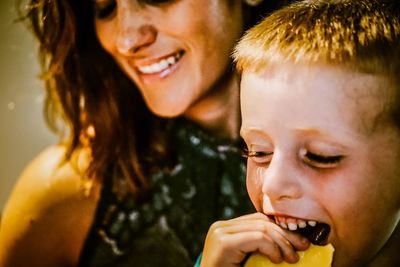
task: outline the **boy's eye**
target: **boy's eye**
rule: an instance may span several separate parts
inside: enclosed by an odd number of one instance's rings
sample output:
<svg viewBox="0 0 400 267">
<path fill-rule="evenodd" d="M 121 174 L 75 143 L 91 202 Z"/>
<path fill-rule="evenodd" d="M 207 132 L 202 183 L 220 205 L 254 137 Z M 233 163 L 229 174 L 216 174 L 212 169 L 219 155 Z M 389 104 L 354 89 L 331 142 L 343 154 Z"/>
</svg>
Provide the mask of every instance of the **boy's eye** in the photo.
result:
<svg viewBox="0 0 400 267">
<path fill-rule="evenodd" d="M 112 15 L 114 12 L 117 6 L 116 0 L 95 0 L 94 3 L 94 9 L 96 18 L 100 19 L 104 19 Z"/>
<path fill-rule="evenodd" d="M 318 168 L 332 168 L 337 166 L 344 157 L 345 156 L 339 155 L 337 155 L 329 156 L 317 154 L 308 151 L 304 154 L 303 158 L 304 162 L 313 167 Z"/>
<path fill-rule="evenodd" d="M 261 151 L 249 150 L 245 149 L 243 153 L 243 156 L 247 158 L 251 158 L 254 162 L 262 164 L 263 162 L 264 164 L 267 163 L 267 164 L 271 161 L 273 153 L 274 152 Z"/>
</svg>

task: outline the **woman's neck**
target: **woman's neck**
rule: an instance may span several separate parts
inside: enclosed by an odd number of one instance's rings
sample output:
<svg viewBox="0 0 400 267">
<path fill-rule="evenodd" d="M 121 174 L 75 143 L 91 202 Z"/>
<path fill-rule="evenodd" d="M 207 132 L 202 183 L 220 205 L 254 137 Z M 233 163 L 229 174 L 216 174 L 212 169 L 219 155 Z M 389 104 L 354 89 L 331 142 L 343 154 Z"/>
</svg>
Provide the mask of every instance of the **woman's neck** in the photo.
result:
<svg viewBox="0 0 400 267">
<path fill-rule="evenodd" d="M 186 117 L 198 124 L 204 128 L 219 136 L 234 139 L 239 138 L 240 120 L 239 86 L 238 74 L 234 73 L 228 73 L 224 78 L 220 80 L 216 86 L 209 93 L 205 95 L 185 113 Z"/>
</svg>

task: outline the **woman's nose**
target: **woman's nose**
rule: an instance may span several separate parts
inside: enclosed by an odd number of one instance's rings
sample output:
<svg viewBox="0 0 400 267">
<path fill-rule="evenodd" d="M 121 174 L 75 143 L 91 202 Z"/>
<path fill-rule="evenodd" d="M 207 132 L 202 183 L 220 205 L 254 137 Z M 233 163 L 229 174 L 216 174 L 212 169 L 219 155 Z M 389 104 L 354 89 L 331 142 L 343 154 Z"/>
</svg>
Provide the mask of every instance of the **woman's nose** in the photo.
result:
<svg viewBox="0 0 400 267">
<path fill-rule="evenodd" d="M 157 37 L 157 32 L 156 28 L 146 17 L 143 10 L 134 11 L 132 7 L 128 8 L 119 8 L 118 13 L 118 24 L 116 45 L 118 52 L 122 54 L 127 56 L 132 55 L 138 52 L 143 48 L 147 47 L 154 43 Z"/>
<path fill-rule="evenodd" d="M 295 160 L 286 159 L 279 155 L 275 154 L 274 157 L 267 168 L 264 169 L 262 175 L 262 194 L 267 195 L 271 202 L 284 200 L 297 199 L 302 196 L 301 173 L 299 170 Z"/>
</svg>

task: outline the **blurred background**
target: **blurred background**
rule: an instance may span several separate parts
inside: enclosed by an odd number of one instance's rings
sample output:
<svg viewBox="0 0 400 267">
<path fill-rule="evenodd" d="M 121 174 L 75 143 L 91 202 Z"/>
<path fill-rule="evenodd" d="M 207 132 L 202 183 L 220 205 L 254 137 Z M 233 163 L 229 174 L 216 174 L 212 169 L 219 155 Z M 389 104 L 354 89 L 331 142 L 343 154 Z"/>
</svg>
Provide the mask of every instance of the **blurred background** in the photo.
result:
<svg viewBox="0 0 400 267">
<path fill-rule="evenodd" d="M 43 117 L 42 110 L 44 95 L 43 83 L 38 79 L 39 71 L 39 67 L 36 54 L 37 46 L 31 34 L 24 26 L 21 22 L 15 22 L 17 15 L 15 11 L 15 0 L 0 0 L 0 7 L 0 87 L 1 85 L 0 94 L 0 214 L 3 209 L 6 200 L 10 193 L 12 187 L 24 167 L 34 156 L 51 143 L 56 142 L 56 136 L 46 127 Z"/>
</svg>

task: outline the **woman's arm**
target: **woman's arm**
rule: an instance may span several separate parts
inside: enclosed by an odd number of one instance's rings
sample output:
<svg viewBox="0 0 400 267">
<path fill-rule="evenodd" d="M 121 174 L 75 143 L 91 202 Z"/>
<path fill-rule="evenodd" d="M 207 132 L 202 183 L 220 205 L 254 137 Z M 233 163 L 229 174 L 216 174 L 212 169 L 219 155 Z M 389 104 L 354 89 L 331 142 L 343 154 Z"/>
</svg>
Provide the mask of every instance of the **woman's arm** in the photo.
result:
<svg viewBox="0 0 400 267">
<path fill-rule="evenodd" d="M 82 152 L 76 163 L 66 162 L 61 164 L 66 148 L 62 146 L 52 146 L 44 151 L 28 165 L 17 182 L 10 197 L 7 202 L 4 211 L 0 231 L 0 267 L 10 267 L 29 266 L 52 267 L 73 266 L 77 264 L 82 247 L 93 218 L 98 198 L 99 186 L 94 185 L 90 195 L 86 195 L 80 174 L 87 164 L 88 160 L 87 153 Z"/>
</svg>

